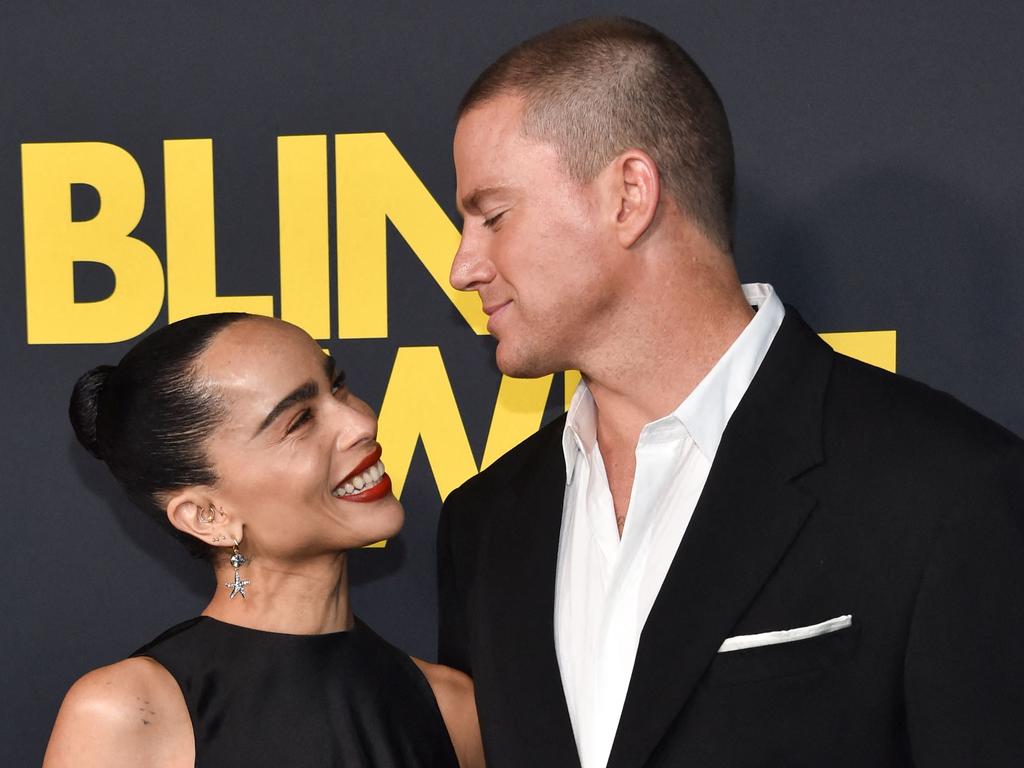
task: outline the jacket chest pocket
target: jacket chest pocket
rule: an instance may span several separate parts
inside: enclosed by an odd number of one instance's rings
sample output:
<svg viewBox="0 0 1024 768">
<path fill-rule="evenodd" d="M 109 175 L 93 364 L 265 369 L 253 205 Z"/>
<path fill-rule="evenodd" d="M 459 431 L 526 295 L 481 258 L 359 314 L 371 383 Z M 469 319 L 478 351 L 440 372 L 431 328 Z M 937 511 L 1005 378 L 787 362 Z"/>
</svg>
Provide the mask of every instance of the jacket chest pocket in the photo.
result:
<svg viewBox="0 0 1024 768">
<path fill-rule="evenodd" d="M 718 653 L 707 670 L 706 680 L 709 685 L 730 685 L 798 675 L 831 668 L 852 660 L 859 644 L 860 624 L 855 622 L 849 626 L 809 638 Z"/>
</svg>

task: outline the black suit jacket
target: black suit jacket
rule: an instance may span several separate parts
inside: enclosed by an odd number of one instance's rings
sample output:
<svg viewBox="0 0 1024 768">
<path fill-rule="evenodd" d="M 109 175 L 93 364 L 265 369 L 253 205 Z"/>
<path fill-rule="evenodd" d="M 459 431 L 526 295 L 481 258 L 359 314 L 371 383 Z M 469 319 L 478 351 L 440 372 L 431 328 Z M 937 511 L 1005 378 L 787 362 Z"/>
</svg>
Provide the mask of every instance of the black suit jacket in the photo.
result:
<svg viewBox="0 0 1024 768">
<path fill-rule="evenodd" d="M 702 495 L 644 628 L 608 768 L 750 766 L 1024 766 L 1024 443 L 943 393 L 833 353 L 790 309 L 765 359 L 728 425 Z M 560 680 L 553 640 L 554 581 L 565 479 L 561 419 L 547 426 L 448 497 L 442 513 L 438 542 L 441 616 L 439 658 L 473 675 L 489 768 L 572 768 L 579 765 Z M 843 614 L 853 614 L 852 627 L 808 640 L 726 653 L 717 650 L 727 637 L 812 625 Z"/>
</svg>

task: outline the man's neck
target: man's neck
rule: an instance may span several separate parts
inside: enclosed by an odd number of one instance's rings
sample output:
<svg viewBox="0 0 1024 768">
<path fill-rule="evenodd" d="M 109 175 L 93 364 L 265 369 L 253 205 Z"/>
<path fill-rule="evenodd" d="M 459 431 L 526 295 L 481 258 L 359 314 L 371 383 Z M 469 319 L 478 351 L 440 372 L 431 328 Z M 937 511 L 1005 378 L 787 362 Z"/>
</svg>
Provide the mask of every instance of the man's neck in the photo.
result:
<svg viewBox="0 0 1024 768">
<path fill-rule="evenodd" d="M 635 452 L 643 426 L 671 413 L 687 398 L 721 358 L 750 322 L 753 312 L 736 282 L 734 290 L 705 294 L 702 301 L 685 300 L 663 301 L 639 313 L 640 324 L 634 315 L 634 331 L 595 359 L 598 364 L 582 370 L 595 404 L 596 435 L 613 499 L 620 536 L 628 509 L 636 466 Z"/>
<path fill-rule="evenodd" d="M 635 449 L 642 427 L 671 413 L 683 402 L 711 370 L 747 326 L 754 313 L 739 291 L 737 299 L 712 306 L 705 304 L 688 313 L 681 301 L 676 312 L 668 312 L 647 332 L 640 331 L 633 342 L 624 345 L 619 354 L 607 356 L 605 365 L 594 370 L 584 370 L 583 374 L 595 402 L 598 441 L 603 453 L 613 445 Z"/>
</svg>

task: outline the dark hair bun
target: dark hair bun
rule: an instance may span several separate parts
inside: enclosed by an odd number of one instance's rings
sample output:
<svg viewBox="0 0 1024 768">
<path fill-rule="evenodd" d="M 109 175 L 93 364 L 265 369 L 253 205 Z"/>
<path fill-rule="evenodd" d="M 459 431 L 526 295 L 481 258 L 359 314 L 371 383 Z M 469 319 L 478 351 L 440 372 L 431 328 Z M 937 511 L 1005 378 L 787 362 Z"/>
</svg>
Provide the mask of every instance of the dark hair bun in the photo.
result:
<svg viewBox="0 0 1024 768">
<path fill-rule="evenodd" d="M 96 458 L 103 459 L 97 436 L 97 420 L 100 396 L 115 367 L 108 365 L 100 365 L 83 374 L 75 384 L 69 404 L 69 416 L 77 438 L 82 445 Z"/>
</svg>

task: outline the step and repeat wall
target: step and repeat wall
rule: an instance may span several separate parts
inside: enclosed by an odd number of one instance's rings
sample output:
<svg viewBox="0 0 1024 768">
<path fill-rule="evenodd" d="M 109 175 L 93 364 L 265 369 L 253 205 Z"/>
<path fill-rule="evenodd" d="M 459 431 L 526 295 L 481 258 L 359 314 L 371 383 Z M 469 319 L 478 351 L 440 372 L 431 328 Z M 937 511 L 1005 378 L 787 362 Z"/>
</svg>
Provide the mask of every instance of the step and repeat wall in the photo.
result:
<svg viewBox="0 0 1024 768">
<path fill-rule="evenodd" d="M 443 497 L 563 409 L 577 379 L 572 373 L 528 381 L 502 379 L 475 295 L 457 294 L 446 279 L 459 238 L 450 150 L 454 111 L 465 88 L 499 53 L 525 37 L 581 15 L 629 13 L 659 27 L 687 47 L 718 87 L 732 120 L 738 166 L 737 257 L 743 279 L 768 282 L 835 346 L 951 393 L 1020 434 L 1024 430 L 1024 100 L 1020 96 L 1024 7 L 1017 2 L 837 3 L 657 2 L 508 3 L 223 3 L 7 4 L 0 36 L 0 277 L 4 556 L 0 558 L 0 655 L 6 692 L 0 705 L 0 763 L 37 765 L 63 692 L 85 670 L 118 660 L 166 627 L 201 610 L 215 586 L 210 571 L 128 503 L 102 465 L 78 447 L 66 417 L 68 397 L 77 375 L 99 363 L 115 363 L 139 336 L 174 319 L 210 311 L 239 310 L 282 317 L 308 330 L 347 370 L 352 389 L 379 411 L 385 462 L 408 512 L 405 530 L 385 545 L 354 552 L 350 563 L 356 611 L 383 635 L 415 656 L 434 657 L 436 606 L 434 531 Z"/>
</svg>

